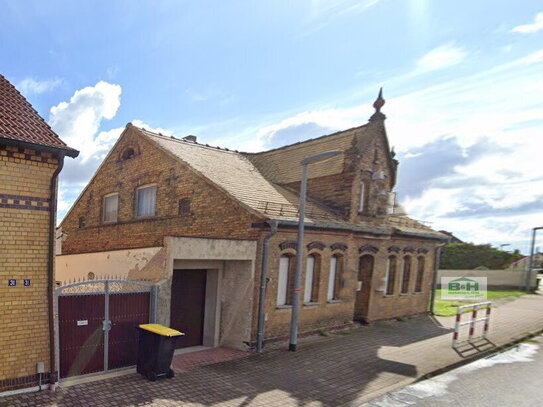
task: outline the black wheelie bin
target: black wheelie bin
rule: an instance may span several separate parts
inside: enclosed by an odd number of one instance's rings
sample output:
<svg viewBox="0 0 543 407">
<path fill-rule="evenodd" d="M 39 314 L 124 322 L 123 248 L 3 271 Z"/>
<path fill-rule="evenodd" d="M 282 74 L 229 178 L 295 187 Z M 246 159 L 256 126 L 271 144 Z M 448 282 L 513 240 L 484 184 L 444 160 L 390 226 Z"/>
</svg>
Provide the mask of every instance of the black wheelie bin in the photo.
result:
<svg viewBox="0 0 543 407">
<path fill-rule="evenodd" d="M 139 339 L 137 365 L 137 372 L 146 377 L 148 380 L 153 381 L 160 377 L 165 377 L 170 378 L 174 377 L 174 371 L 170 368 L 175 348 L 176 339 L 184 334 L 171 328 L 158 324 L 141 324 L 139 327 Z"/>
</svg>

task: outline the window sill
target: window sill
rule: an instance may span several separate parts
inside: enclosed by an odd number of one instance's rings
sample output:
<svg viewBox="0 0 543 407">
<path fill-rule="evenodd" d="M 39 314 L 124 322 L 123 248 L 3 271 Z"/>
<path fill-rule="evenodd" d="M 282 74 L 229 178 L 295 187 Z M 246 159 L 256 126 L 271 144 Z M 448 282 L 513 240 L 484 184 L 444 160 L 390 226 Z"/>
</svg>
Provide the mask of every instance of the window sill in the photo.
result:
<svg viewBox="0 0 543 407">
<path fill-rule="evenodd" d="M 117 220 L 113 220 L 115 221 L 102 221 L 102 224 L 105 225 L 109 225 L 116 224 L 117 222 Z"/>
<path fill-rule="evenodd" d="M 311 307 L 320 305 L 320 303 L 318 302 L 304 302 L 303 305 L 305 307 Z"/>
<path fill-rule="evenodd" d="M 425 293 L 421 291 L 417 291 L 412 293 L 414 295 L 421 295 Z"/>
<path fill-rule="evenodd" d="M 335 304 L 340 303 L 343 301 L 339 299 L 333 299 L 331 300 L 327 300 L 327 303 L 330 304 Z"/>
<path fill-rule="evenodd" d="M 403 296 L 408 296 L 411 294 L 409 293 L 401 293 L 398 295 Z"/>
<path fill-rule="evenodd" d="M 277 310 L 290 309 L 292 308 L 292 305 L 277 305 L 276 308 Z"/>
<path fill-rule="evenodd" d="M 393 294 L 385 294 L 384 293 L 383 298 L 393 298 L 396 296 Z"/>
</svg>

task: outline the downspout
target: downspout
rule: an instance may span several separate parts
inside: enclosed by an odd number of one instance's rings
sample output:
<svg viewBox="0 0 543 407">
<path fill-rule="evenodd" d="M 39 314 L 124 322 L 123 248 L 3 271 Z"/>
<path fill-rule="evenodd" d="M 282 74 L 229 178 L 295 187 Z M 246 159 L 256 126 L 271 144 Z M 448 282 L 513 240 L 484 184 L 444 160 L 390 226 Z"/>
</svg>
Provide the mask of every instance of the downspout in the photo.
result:
<svg viewBox="0 0 543 407">
<path fill-rule="evenodd" d="M 50 352 L 50 390 L 54 391 L 58 380 L 56 368 L 55 328 L 54 303 L 54 258 L 55 254 L 56 214 L 58 191 L 58 176 L 64 165 L 64 153 L 59 153 L 58 159 L 59 165 L 52 175 L 50 187 L 50 212 L 49 226 L 50 230 L 49 237 L 48 275 L 48 298 L 49 320 Z"/>
<path fill-rule="evenodd" d="M 258 315 L 257 336 L 256 352 L 261 353 L 263 349 L 265 317 L 265 305 L 267 280 L 269 249 L 269 240 L 277 233 L 278 221 L 272 220 L 267 223 L 270 225 L 270 232 L 265 236 L 263 241 L 262 260 L 259 293 Z"/>
<path fill-rule="evenodd" d="M 430 311 L 431 315 L 434 315 L 435 308 L 434 303 L 435 305 L 435 298 L 438 284 L 437 278 L 440 265 L 441 253 L 441 245 L 435 248 L 434 276 L 433 274 L 433 277 L 431 294 L 430 303 Z"/>
</svg>

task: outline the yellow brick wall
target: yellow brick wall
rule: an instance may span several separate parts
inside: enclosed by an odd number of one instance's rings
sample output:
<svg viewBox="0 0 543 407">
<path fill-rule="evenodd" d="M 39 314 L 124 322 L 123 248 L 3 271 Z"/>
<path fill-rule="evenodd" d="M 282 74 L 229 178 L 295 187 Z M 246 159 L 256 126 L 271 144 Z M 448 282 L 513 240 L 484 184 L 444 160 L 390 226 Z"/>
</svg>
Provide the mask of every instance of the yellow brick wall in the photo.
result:
<svg viewBox="0 0 543 407">
<path fill-rule="evenodd" d="M 47 268 L 49 237 L 49 216 L 50 180 L 59 162 L 46 153 L 38 154 L 31 150 L 19 150 L 9 147 L 0 147 L 0 154 L 0 337 L 0 380 L 20 378 L 36 374 L 36 362 L 45 362 L 45 372 L 49 372 L 49 333 L 47 283 Z M 8 287 L 8 279 L 17 279 L 16 287 Z M 23 279 L 31 279 L 31 285 L 27 288 L 23 283 Z M 16 208 L 17 204 L 23 207 L 30 205 L 32 209 Z"/>
</svg>

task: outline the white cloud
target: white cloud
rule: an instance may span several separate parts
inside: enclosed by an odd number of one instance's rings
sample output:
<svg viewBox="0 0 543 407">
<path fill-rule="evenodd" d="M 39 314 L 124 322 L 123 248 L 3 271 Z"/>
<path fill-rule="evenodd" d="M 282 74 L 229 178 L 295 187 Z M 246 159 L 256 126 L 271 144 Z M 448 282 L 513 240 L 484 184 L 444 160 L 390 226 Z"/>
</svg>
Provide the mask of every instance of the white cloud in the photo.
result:
<svg viewBox="0 0 543 407">
<path fill-rule="evenodd" d="M 36 94 L 40 94 L 48 92 L 53 90 L 62 84 L 62 80 L 58 78 L 48 80 L 40 81 L 33 78 L 26 78 L 17 83 L 16 87 L 21 93 L 25 95 Z"/>
<path fill-rule="evenodd" d="M 524 34 L 529 34 L 537 32 L 541 30 L 543 30 L 543 12 L 540 12 L 535 15 L 533 24 L 531 23 L 514 27 L 511 31 L 512 32 Z"/>
<path fill-rule="evenodd" d="M 466 75 L 387 99 L 383 110 L 387 117 L 387 130 L 391 143 L 404 157 L 399 166 L 399 182 L 404 184 L 424 182 L 421 194 L 399 196 L 400 201 L 412 217 L 431 222 L 433 228 L 449 230 L 465 239 L 479 243 L 497 242 L 510 244 L 525 250 L 529 239 L 530 228 L 539 224 L 543 218 L 543 168 L 540 164 L 540 153 L 542 148 L 543 102 L 541 98 L 543 62 L 543 49 L 517 59 L 471 75 Z M 370 98 L 365 104 L 342 109 L 326 109 L 303 112 L 277 121 L 254 131 L 257 136 L 252 138 L 247 145 L 255 150 L 266 148 L 279 136 L 288 134 L 292 142 L 329 133 L 326 129 L 337 130 L 365 124 L 372 111 Z M 419 151 L 423 147 L 448 138 L 464 155 L 470 153 L 469 159 L 460 159 L 441 174 L 444 163 Z M 406 173 L 408 157 L 431 164 L 420 167 L 422 172 L 418 178 Z M 388 88 L 400 89 L 398 82 L 390 81 Z M 301 131 L 310 128 L 313 133 L 306 135 Z M 239 149 L 247 150 L 242 144 Z"/>
<path fill-rule="evenodd" d="M 437 47 L 431 50 L 420 58 L 418 60 L 416 64 L 416 72 L 419 73 L 428 72 L 448 68 L 458 64 L 465 60 L 469 53 L 462 47 L 458 46 L 453 43 L 449 43 Z"/>
<path fill-rule="evenodd" d="M 121 86 L 102 81 L 96 84 L 76 91 L 68 102 L 62 102 L 50 109 L 49 123 L 53 129 L 68 145 L 81 151 L 81 161 L 85 161 L 103 149 L 102 139 L 94 137 L 104 119 L 111 119 L 115 116 L 120 105 Z"/>
</svg>

